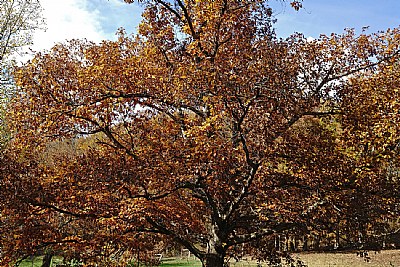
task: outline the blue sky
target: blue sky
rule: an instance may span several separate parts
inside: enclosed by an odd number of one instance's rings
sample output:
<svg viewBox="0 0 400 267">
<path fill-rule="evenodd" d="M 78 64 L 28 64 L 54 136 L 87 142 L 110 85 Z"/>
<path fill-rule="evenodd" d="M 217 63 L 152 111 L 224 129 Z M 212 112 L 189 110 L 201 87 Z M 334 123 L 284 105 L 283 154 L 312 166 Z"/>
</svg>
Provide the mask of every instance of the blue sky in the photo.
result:
<svg viewBox="0 0 400 267">
<path fill-rule="evenodd" d="M 364 26 L 370 26 L 369 32 L 375 32 L 381 30 L 385 30 L 389 27 L 398 27 L 400 23 L 400 0 L 303 0 L 304 8 L 297 12 L 292 9 L 289 4 L 278 0 L 269 0 L 275 12 L 277 20 L 276 26 L 278 36 L 285 37 L 295 32 L 302 32 L 307 37 L 317 38 L 321 33 L 329 34 L 333 32 L 340 33 L 346 28 L 355 28 L 359 33 Z M 40 0 L 44 10 L 43 15 L 47 20 L 47 32 L 36 32 L 32 49 L 38 51 L 51 48 L 55 43 L 74 38 L 85 38 L 92 41 L 98 42 L 105 39 L 115 39 L 115 33 L 119 27 L 124 27 L 129 32 L 134 32 L 141 18 L 141 7 L 136 4 L 127 5 L 121 0 Z"/>
<path fill-rule="evenodd" d="M 141 19 L 141 15 L 142 9 L 138 4 L 127 4 L 120 0 L 88 0 L 86 7 L 89 10 L 98 10 L 100 15 L 99 20 L 101 24 L 102 30 L 110 36 L 112 39 L 117 29 L 121 27 L 125 28 L 129 32 L 135 32 L 138 25 Z"/>
<path fill-rule="evenodd" d="M 277 22 L 276 26 L 278 35 L 282 37 L 288 36 L 294 32 L 301 32 L 307 36 L 317 37 L 322 33 L 329 34 L 333 32 L 339 33 L 344 31 L 345 28 L 354 28 L 359 31 L 365 26 L 369 26 L 369 32 L 375 32 L 381 30 L 385 30 L 389 27 L 391 28 L 400 26 L 400 0 L 304 0 L 304 8 L 298 12 L 292 9 L 289 4 L 278 0 L 269 0 L 276 14 Z M 104 4 L 106 0 L 90 0 L 88 6 L 90 8 L 94 8 L 100 11 L 104 16 L 102 20 L 102 26 L 105 31 L 110 33 L 114 33 L 116 28 L 123 26 L 130 31 L 134 31 L 140 19 L 140 8 L 136 5 L 128 5 L 124 4 L 116 6 L 117 5 Z"/>
<path fill-rule="evenodd" d="M 400 0 L 304 0 L 303 4 L 304 8 L 296 13 L 288 4 L 283 4 L 278 1 L 274 0 L 270 2 L 276 14 L 277 22 L 275 26 L 277 29 L 277 34 L 283 38 L 294 32 L 302 32 L 306 37 L 310 36 L 316 38 L 322 33 L 326 34 L 343 32 L 345 28 L 355 28 L 357 32 L 361 31 L 362 27 L 369 26 L 368 32 L 374 32 L 400 26 Z"/>
</svg>

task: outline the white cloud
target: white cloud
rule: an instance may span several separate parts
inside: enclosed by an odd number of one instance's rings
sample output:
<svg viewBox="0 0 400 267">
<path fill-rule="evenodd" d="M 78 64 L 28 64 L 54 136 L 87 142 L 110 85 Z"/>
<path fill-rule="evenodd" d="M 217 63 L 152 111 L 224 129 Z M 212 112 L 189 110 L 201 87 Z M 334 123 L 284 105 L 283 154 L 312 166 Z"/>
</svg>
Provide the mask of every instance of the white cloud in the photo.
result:
<svg viewBox="0 0 400 267">
<path fill-rule="evenodd" d="M 122 6 L 127 4 L 120 0 L 107 0 L 110 2 L 114 5 L 117 6 Z"/>
<path fill-rule="evenodd" d="M 101 23 L 102 15 L 97 9 L 89 10 L 88 6 L 89 0 L 65 0 L 61 1 L 49 0 L 40 0 L 43 10 L 42 15 L 46 22 L 46 31 L 40 30 L 36 31 L 33 36 L 33 45 L 24 48 L 22 52 L 16 55 L 16 61 L 23 62 L 33 57 L 31 51 L 36 52 L 50 49 L 57 43 L 72 39 L 86 39 L 90 41 L 98 42 L 108 38 L 110 34 L 107 34 L 103 31 Z"/>
<path fill-rule="evenodd" d="M 43 16 L 46 20 L 47 28 L 45 32 L 41 31 L 35 32 L 33 49 L 36 50 L 49 49 L 56 43 L 65 41 L 67 39 L 85 38 L 89 40 L 97 42 L 106 38 L 106 34 L 102 30 L 100 19 L 101 13 L 97 10 L 87 10 L 87 0 L 67 0 L 63 1 L 47 0 L 40 0 L 43 8 Z"/>
<path fill-rule="evenodd" d="M 17 61 L 25 61 L 32 57 L 31 53 L 26 51 L 32 51 L 37 52 L 50 49 L 57 43 L 72 39 L 86 39 L 90 41 L 99 42 L 106 39 L 115 39 L 115 33 L 119 27 L 125 27 L 129 32 L 134 31 L 140 19 L 141 9 L 138 5 L 128 5 L 121 0 L 65 0 L 61 1 L 53 0 L 40 0 L 43 10 L 42 14 L 46 21 L 46 31 L 38 31 L 34 33 L 33 45 L 23 51 L 29 55 L 17 56 Z"/>
</svg>

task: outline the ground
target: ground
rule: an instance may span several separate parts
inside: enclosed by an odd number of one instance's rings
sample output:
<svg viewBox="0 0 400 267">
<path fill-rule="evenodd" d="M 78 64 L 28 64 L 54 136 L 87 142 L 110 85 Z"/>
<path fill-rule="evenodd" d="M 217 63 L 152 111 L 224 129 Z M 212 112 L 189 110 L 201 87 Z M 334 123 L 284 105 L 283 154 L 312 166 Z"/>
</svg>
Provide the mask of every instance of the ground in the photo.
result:
<svg viewBox="0 0 400 267">
<path fill-rule="evenodd" d="M 369 252 L 367 258 L 357 256 L 356 252 L 342 253 L 302 253 L 294 255 L 295 259 L 300 259 L 305 263 L 307 267 L 400 267 L 400 250 L 385 250 L 387 251 L 376 252 Z M 163 260 L 161 267 L 201 267 L 201 263 L 193 258 L 188 259 L 174 258 L 168 258 Z M 32 261 L 27 260 L 21 263 L 20 267 L 41 267 L 41 258 L 39 257 Z M 250 261 L 232 262 L 230 266 L 235 267 L 256 267 L 258 263 L 248 260 Z M 268 266 L 264 264 L 260 266 Z"/>
</svg>

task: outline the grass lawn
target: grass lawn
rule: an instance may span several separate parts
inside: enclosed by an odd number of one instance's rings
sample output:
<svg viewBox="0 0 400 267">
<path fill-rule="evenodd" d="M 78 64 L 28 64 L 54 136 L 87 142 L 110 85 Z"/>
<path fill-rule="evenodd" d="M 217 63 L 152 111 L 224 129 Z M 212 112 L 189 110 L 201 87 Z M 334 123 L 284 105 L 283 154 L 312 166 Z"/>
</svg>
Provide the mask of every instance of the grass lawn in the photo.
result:
<svg viewBox="0 0 400 267">
<path fill-rule="evenodd" d="M 41 267 L 42 263 L 42 261 L 43 257 L 39 256 L 34 258 L 33 261 L 28 259 L 25 260 L 20 263 L 19 267 Z M 61 265 L 62 259 L 63 258 L 58 257 L 54 257 L 52 261 L 52 266 L 56 266 L 56 264 L 60 263 Z"/>
<path fill-rule="evenodd" d="M 369 252 L 370 261 L 366 263 L 365 259 L 358 257 L 355 253 L 302 253 L 294 255 L 295 259 L 300 259 L 307 264 L 308 267 L 400 267 L 400 250 L 387 250 L 379 253 Z M 193 258 L 188 259 L 174 258 L 164 258 L 160 267 L 201 267 L 201 262 Z M 21 263 L 19 267 L 41 267 L 42 257 L 38 257 L 33 260 L 35 261 L 26 260 Z M 233 262 L 229 265 L 232 267 L 256 267 L 257 263 L 253 261 L 242 261 L 240 262 Z M 56 257 L 53 261 L 53 266 L 62 260 Z M 261 266 L 267 266 L 265 263 Z"/>
<path fill-rule="evenodd" d="M 200 267 L 202 266 L 200 261 L 194 258 L 188 259 L 170 258 L 167 258 L 162 260 L 162 264 L 159 266 L 164 267 L 187 267 Z"/>
</svg>

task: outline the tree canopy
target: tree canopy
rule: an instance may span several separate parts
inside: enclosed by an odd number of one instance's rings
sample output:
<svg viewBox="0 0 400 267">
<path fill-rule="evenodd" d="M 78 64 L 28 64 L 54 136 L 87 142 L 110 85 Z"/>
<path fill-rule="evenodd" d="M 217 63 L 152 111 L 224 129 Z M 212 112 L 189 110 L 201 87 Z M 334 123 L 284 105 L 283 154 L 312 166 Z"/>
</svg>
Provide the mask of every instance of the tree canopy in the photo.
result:
<svg viewBox="0 0 400 267">
<path fill-rule="evenodd" d="M 37 55 L 15 73 L 19 92 L 10 105 L 13 141 L 2 169 L 3 200 L 1 229 L 4 234 L 1 240 L 3 262 L 12 261 L 45 247 L 61 251 L 67 256 L 80 258 L 87 264 L 94 262 L 108 266 L 121 265 L 142 251 L 153 250 L 175 242 L 187 248 L 207 266 L 222 266 L 228 258 L 250 254 L 261 260 L 272 260 L 273 238 L 282 233 L 308 235 L 313 231 L 338 232 L 351 244 L 385 234 L 385 222 L 398 215 L 399 186 L 398 179 L 398 79 L 399 29 L 368 35 L 364 33 L 357 35 L 351 30 L 310 41 L 298 33 L 286 39 L 276 39 L 271 23 L 271 12 L 266 1 L 162 1 L 143 1 L 145 7 L 138 35 L 131 36 L 121 31 L 117 41 L 107 41 L 97 44 L 81 40 L 72 40 Z M 293 7 L 300 8 L 302 3 L 294 0 Z"/>
</svg>

